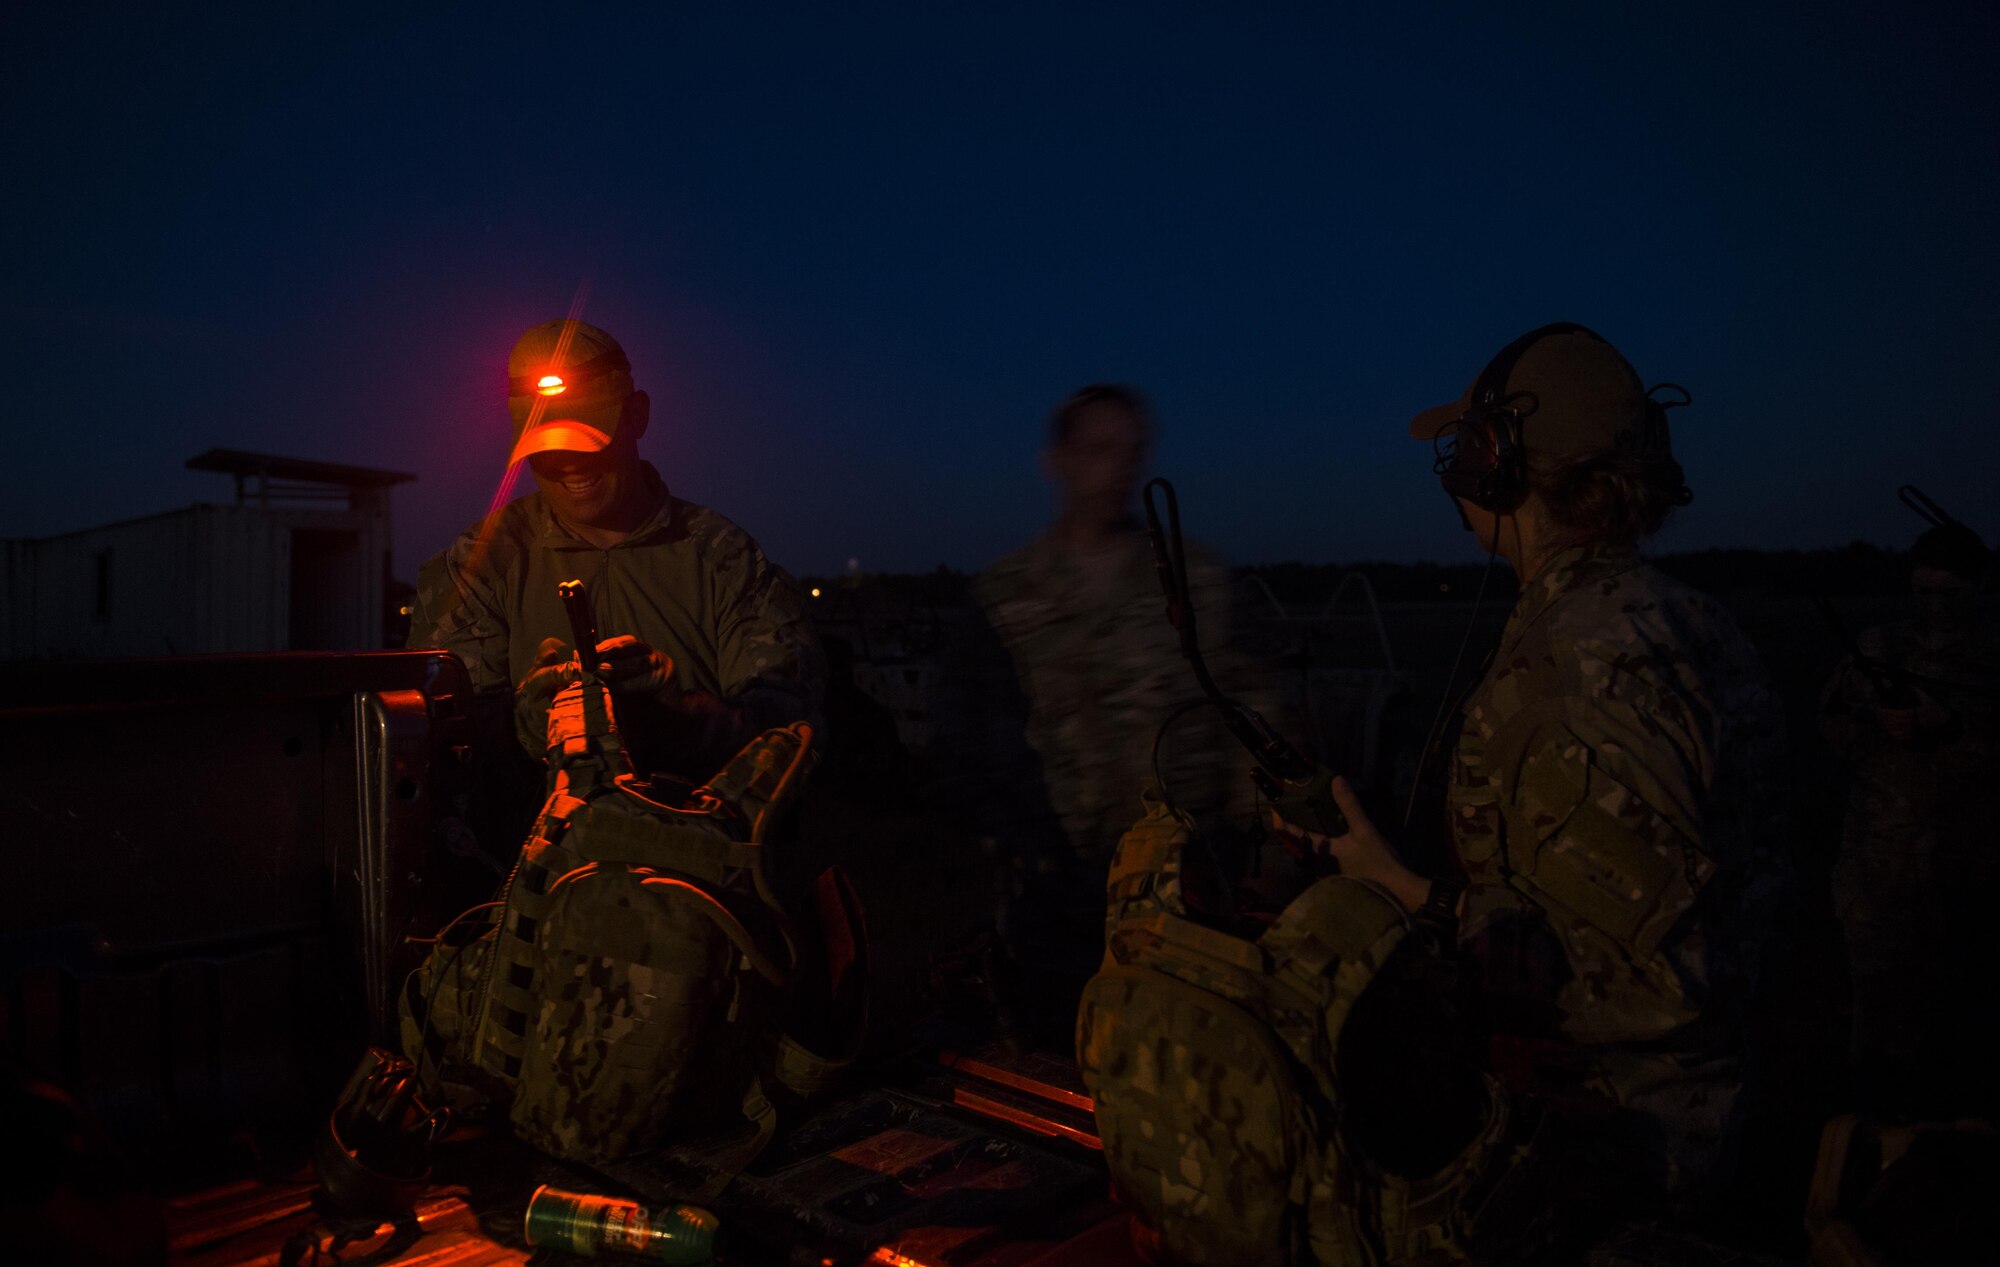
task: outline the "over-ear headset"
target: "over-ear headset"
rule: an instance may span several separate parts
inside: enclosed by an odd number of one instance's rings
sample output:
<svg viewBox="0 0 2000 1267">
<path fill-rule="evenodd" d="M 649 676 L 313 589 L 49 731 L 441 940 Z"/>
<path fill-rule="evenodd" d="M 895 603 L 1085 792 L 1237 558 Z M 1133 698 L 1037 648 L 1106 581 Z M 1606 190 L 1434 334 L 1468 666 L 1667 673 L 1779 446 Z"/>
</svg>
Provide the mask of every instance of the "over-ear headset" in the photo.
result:
<svg viewBox="0 0 2000 1267">
<path fill-rule="evenodd" d="M 1527 455 L 1523 435 L 1523 421 L 1540 405 L 1533 392 L 1506 393 L 1506 384 L 1518 362 L 1532 345 L 1555 334 L 1580 333 L 1603 342 L 1602 337 L 1577 323 L 1552 323 L 1524 334 L 1499 351 L 1476 378 L 1466 412 L 1443 433 L 1449 443 L 1440 448 L 1434 470 L 1447 492 L 1492 513 L 1510 513 L 1518 509 L 1528 494 Z"/>
<path fill-rule="evenodd" d="M 1507 383 L 1522 356 L 1542 338 L 1575 333 L 1608 344 L 1601 335 L 1577 323 L 1557 322 L 1532 330 L 1502 348 L 1477 377 L 1465 413 L 1441 434 L 1434 470 L 1446 492 L 1494 514 L 1507 514 L 1518 510 L 1529 492 L 1524 424 L 1541 403 L 1532 391 L 1506 392 Z M 1676 384 L 1664 383 L 1648 390 L 1629 443 L 1634 450 L 1670 452 L 1665 411 L 1688 403 L 1689 394 Z M 1678 399 L 1659 400 L 1653 395 L 1667 388 L 1680 394 Z M 1683 505 L 1692 498 L 1684 486 L 1677 501 Z"/>
</svg>

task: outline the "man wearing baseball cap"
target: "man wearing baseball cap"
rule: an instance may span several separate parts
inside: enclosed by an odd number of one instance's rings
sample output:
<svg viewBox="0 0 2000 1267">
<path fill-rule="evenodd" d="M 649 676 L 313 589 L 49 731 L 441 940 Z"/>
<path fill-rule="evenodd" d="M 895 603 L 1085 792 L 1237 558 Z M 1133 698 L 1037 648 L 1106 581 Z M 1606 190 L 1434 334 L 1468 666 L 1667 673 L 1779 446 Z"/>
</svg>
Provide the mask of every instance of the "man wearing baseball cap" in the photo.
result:
<svg viewBox="0 0 2000 1267">
<path fill-rule="evenodd" d="M 1457 867 L 1433 880 L 1409 871 L 1342 782 L 1335 789 L 1352 831 L 1312 843 L 1337 858 L 1344 873 L 1381 882 L 1409 908 L 1454 931 L 1497 1075 L 1562 1120 L 1566 1148 L 1589 1152 L 1596 1177 L 1638 1200 L 1695 1204 L 1717 1193 L 1737 1115 L 1758 937 L 1771 925 L 1770 895 L 1783 889 L 1785 731 L 1781 712 L 1754 649 L 1718 603 L 1653 569 L 1635 550 L 1688 495 L 1669 440 L 1665 410 L 1611 343 L 1579 325 L 1544 326 L 1507 345 L 1459 399 L 1416 415 L 1410 433 L 1436 447 L 1435 473 L 1482 548 L 1515 568 L 1520 595 L 1482 677 L 1464 699 L 1446 800 Z"/>
<path fill-rule="evenodd" d="M 421 569 L 409 646 L 453 650 L 467 663 L 478 691 L 488 699 L 514 699 L 517 734 L 530 753 L 541 755 L 548 703 L 573 672 L 569 625 L 556 590 L 565 579 L 586 581 L 599 633 L 601 670 L 615 692 L 628 744 L 651 769 L 699 780 L 711 774 L 756 733 L 771 726 L 817 718 L 823 691 L 823 658 L 795 580 L 767 559 L 749 534 L 713 510 L 675 497 L 637 448 L 649 424 L 649 396 L 636 388 L 627 354 L 607 332 L 577 320 L 556 320 L 534 326 L 519 338 L 508 360 L 508 399 L 514 431 L 509 463 L 527 462 L 538 489 L 469 528 Z"/>
</svg>

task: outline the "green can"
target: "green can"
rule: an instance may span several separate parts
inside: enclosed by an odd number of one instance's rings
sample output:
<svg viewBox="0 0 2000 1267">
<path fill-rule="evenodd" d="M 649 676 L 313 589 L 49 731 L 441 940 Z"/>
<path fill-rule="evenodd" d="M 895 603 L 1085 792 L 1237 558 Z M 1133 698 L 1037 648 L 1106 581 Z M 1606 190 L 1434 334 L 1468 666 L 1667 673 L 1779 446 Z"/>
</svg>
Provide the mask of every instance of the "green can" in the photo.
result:
<svg viewBox="0 0 2000 1267">
<path fill-rule="evenodd" d="M 651 1209 L 634 1201 L 558 1189 L 545 1183 L 532 1194 L 525 1213 L 524 1230 L 527 1243 L 590 1257 L 606 1254 L 639 1258 L 676 1267 L 694 1267 L 712 1262 L 721 1238 L 719 1222 L 711 1211 L 686 1204 Z"/>
</svg>

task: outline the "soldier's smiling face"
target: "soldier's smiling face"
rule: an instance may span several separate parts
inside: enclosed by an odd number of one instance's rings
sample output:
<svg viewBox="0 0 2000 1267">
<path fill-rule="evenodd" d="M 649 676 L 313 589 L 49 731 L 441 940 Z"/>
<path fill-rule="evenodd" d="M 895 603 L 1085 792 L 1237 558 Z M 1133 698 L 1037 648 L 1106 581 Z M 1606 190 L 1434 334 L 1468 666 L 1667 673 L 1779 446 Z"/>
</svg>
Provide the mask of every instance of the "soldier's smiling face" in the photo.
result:
<svg viewBox="0 0 2000 1267">
<path fill-rule="evenodd" d="M 556 451 L 535 454 L 529 459 L 537 484 L 551 505 L 565 521 L 595 527 L 619 501 L 626 463 L 617 460 L 611 449 L 595 453 Z"/>
<path fill-rule="evenodd" d="M 568 524 L 589 529 L 628 530 L 635 506 L 643 501 L 643 477 L 636 444 L 647 426 L 647 402 L 644 392 L 634 392 L 630 398 L 611 445 L 597 452 L 558 450 L 533 454 L 527 459 L 537 484 L 555 513 Z"/>
</svg>

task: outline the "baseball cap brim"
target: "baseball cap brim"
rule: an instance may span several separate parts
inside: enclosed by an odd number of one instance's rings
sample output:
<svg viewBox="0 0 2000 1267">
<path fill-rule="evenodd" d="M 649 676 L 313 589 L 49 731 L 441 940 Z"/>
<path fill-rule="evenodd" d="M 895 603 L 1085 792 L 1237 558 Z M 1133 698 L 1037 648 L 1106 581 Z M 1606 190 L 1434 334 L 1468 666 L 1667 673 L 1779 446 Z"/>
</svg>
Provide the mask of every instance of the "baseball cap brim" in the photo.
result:
<svg viewBox="0 0 2000 1267">
<path fill-rule="evenodd" d="M 1416 440 L 1433 441 L 1451 426 L 1465 416 L 1471 405 L 1473 386 L 1469 385 L 1465 392 L 1455 401 L 1430 408 L 1418 413 L 1409 423 L 1409 433 Z"/>
<path fill-rule="evenodd" d="M 617 411 L 613 410 L 611 418 L 593 422 L 577 418 L 560 418 L 536 424 L 525 429 L 517 441 L 509 459 L 510 465 L 537 453 L 557 451 L 584 452 L 598 452 L 610 446 L 616 426 Z"/>
</svg>

